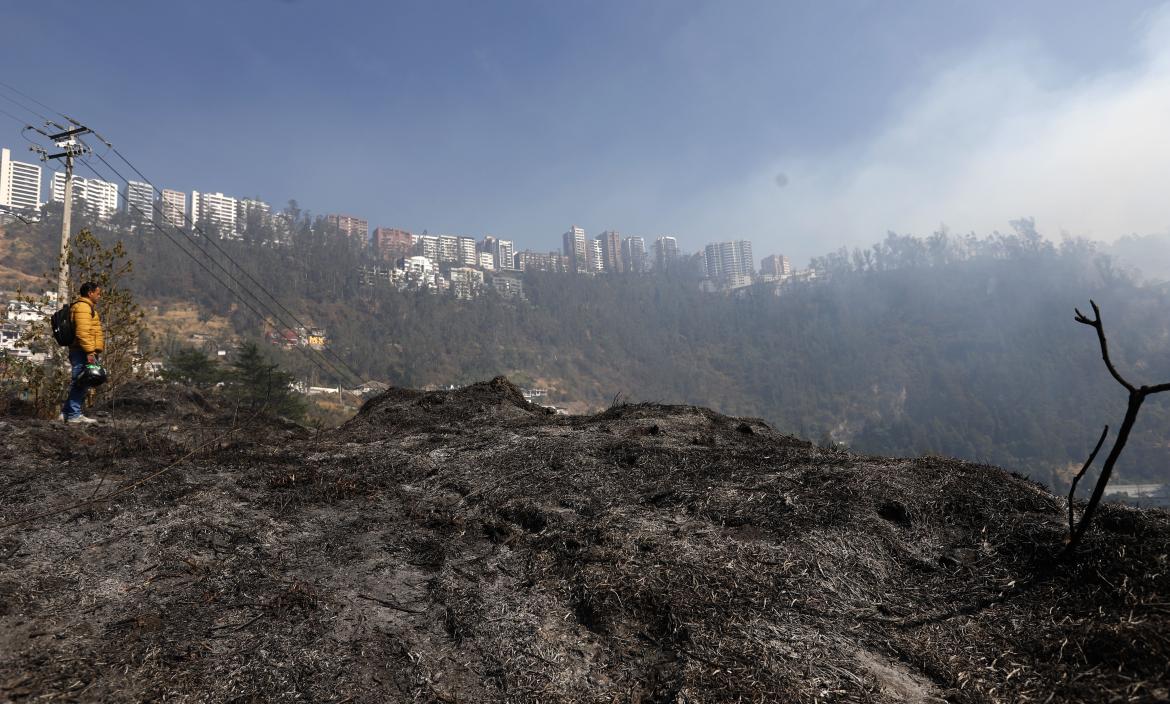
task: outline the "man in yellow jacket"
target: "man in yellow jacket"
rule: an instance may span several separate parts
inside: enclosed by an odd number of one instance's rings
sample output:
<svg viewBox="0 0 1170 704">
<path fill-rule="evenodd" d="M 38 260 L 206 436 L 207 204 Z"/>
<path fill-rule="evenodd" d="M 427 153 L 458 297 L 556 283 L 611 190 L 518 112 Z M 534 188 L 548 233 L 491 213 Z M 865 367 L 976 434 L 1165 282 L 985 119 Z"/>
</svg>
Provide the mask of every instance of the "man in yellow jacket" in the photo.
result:
<svg viewBox="0 0 1170 704">
<path fill-rule="evenodd" d="M 104 348 L 104 340 L 100 316 L 97 311 L 96 306 L 101 297 L 101 286 L 92 282 L 86 282 L 81 287 L 78 300 L 71 305 L 71 317 L 75 332 L 75 338 L 69 349 L 69 359 L 72 371 L 72 380 L 67 397 L 62 409 L 62 419 L 71 423 L 93 423 L 97 421 L 82 414 L 82 407 L 89 387 L 81 377 L 87 365 L 96 363 Z"/>
</svg>

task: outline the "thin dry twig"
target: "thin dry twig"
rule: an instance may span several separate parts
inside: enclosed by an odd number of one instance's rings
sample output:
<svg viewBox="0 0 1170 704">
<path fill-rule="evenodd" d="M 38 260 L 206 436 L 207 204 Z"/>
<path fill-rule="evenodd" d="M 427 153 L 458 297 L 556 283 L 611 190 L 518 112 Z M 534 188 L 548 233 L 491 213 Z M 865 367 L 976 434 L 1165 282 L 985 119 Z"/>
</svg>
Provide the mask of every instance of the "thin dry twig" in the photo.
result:
<svg viewBox="0 0 1170 704">
<path fill-rule="evenodd" d="M 1092 464 L 1096 457 L 1106 438 L 1109 428 L 1106 424 L 1094 448 L 1080 470 L 1071 482 L 1070 490 L 1068 496 L 1068 509 L 1069 531 L 1070 538 L 1075 529 L 1074 512 L 1074 499 L 1077 486 Z"/>
<path fill-rule="evenodd" d="M 362 599 L 374 602 L 387 607 L 400 611 L 413 614 L 426 614 L 425 610 L 410 609 L 394 602 L 360 593 L 356 595 Z"/>
</svg>

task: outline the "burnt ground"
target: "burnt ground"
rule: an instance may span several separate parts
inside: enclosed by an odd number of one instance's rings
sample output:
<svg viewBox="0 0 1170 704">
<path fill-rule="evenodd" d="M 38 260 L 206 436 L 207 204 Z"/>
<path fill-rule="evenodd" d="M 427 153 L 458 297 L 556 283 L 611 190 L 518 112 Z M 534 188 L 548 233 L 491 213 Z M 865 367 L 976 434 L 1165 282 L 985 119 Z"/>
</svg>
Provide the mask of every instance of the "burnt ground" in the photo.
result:
<svg viewBox="0 0 1170 704">
<path fill-rule="evenodd" d="M 388 391 L 339 430 L 315 432 L 287 423 L 255 421 L 178 387 L 142 386 L 125 390 L 112 418 L 90 429 L 10 416 L 0 422 L 0 701 L 629 702 L 1117 702 L 1170 700 L 1170 513 L 1107 506 L 1074 565 L 1053 563 L 1066 532 L 1065 503 L 1035 484 L 996 468 L 941 458 L 893 459 L 820 449 L 752 419 L 736 419 L 691 406 L 626 404 L 592 416 L 556 416 L 525 402 L 513 385 L 499 379 L 449 392 Z M 31 519 L 37 513 L 105 496 L 94 504 Z"/>
</svg>

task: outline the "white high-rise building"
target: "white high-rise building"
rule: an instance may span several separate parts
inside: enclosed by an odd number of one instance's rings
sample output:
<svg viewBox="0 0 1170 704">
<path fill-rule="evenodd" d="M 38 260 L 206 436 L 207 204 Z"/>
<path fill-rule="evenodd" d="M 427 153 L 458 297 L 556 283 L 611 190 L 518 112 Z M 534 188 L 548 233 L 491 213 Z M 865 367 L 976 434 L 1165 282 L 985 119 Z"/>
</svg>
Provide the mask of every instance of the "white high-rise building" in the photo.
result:
<svg viewBox="0 0 1170 704">
<path fill-rule="evenodd" d="M 118 211 L 118 189 L 115 184 L 95 178 L 89 179 L 73 176 L 73 195 L 74 205 L 85 208 L 92 216 L 101 219 L 108 219 Z M 51 188 L 52 202 L 64 202 L 65 176 L 64 172 L 54 172 Z"/>
<path fill-rule="evenodd" d="M 412 246 L 417 253 L 422 256 L 433 262 L 438 262 L 440 259 L 440 239 L 438 236 L 420 235 L 415 240 Z"/>
<path fill-rule="evenodd" d="M 128 215 L 140 221 L 149 222 L 154 221 L 154 188 L 150 184 L 134 181 L 128 181 L 126 190 L 125 209 Z"/>
<path fill-rule="evenodd" d="M 761 261 L 760 271 L 763 275 L 776 278 L 783 278 L 792 275 L 792 269 L 790 259 L 783 255 L 770 255 Z"/>
<path fill-rule="evenodd" d="M 634 236 L 625 238 L 622 242 L 622 258 L 625 271 L 633 273 L 645 273 L 646 269 L 646 252 L 644 238 Z"/>
<path fill-rule="evenodd" d="M 438 238 L 438 263 L 453 263 L 459 261 L 459 237 L 451 235 L 440 235 Z"/>
<path fill-rule="evenodd" d="M 242 237 L 246 235 L 254 239 L 258 232 L 249 232 L 250 228 L 260 228 L 268 224 L 271 219 L 271 208 L 269 204 L 256 199 L 236 199 L 236 235 Z"/>
<path fill-rule="evenodd" d="M 655 264 L 656 268 L 660 271 L 668 270 L 672 268 L 678 257 L 678 249 L 676 237 L 670 236 L 661 236 L 656 239 L 654 244 Z"/>
<path fill-rule="evenodd" d="M 0 204 L 15 209 L 39 209 L 41 205 L 41 166 L 12 160 L 10 150 L 5 148 L 0 150 Z"/>
<path fill-rule="evenodd" d="M 740 282 L 750 278 L 754 271 L 754 262 L 752 254 L 752 246 L 750 241 L 739 240 L 707 244 L 705 251 L 706 272 L 709 279 L 727 282 Z"/>
<path fill-rule="evenodd" d="M 590 273 L 602 273 L 605 269 L 605 263 L 602 242 L 596 239 L 586 241 L 587 251 L 587 268 Z"/>
<path fill-rule="evenodd" d="M 622 241 L 619 233 L 608 229 L 594 239 L 600 244 L 602 268 L 606 273 L 623 273 L 626 269 L 622 255 Z"/>
<path fill-rule="evenodd" d="M 201 193 L 194 190 L 191 195 L 191 217 L 193 222 L 201 228 L 206 222 L 218 228 L 220 237 L 235 237 L 237 233 L 237 199 L 220 193 Z"/>
<path fill-rule="evenodd" d="M 587 273 L 588 269 L 588 248 L 586 234 L 583 228 L 573 225 L 562 237 L 563 241 L 563 254 L 570 259 L 570 268 L 578 273 Z"/>
<path fill-rule="evenodd" d="M 271 214 L 271 206 L 265 202 L 255 199 L 243 199 L 236 199 L 237 216 L 237 220 L 244 218 L 251 212 L 257 212 L 266 215 Z"/>
<path fill-rule="evenodd" d="M 513 241 L 500 239 L 496 243 L 495 253 L 493 252 L 496 270 L 513 270 L 515 267 L 514 256 L 515 254 Z"/>
<path fill-rule="evenodd" d="M 161 193 L 161 205 L 163 220 L 172 226 L 181 228 L 186 226 L 186 193 L 167 189 L 163 189 Z"/>
<path fill-rule="evenodd" d="M 474 238 L 463 236 L 457 237 L 457 260 L 461 266 L 478 266 L 479 262 L 478 257 L 478 250 Z"/>
</svg>

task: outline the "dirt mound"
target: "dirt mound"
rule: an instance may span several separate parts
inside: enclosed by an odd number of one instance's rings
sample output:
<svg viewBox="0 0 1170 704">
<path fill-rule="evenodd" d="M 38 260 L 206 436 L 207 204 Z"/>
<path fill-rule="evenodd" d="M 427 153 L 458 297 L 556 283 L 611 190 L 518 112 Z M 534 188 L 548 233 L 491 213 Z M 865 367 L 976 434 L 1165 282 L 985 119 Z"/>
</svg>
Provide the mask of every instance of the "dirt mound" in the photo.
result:
<svg viewBox="0 0 1170 704">
<path fill-rule="evenodd" d="M 501 379 L 448 392 L 388 391 L 334 435 L 290 434 L 270 426 L 236 430 L 214 415 L 230 439 L 202 453 L 151 426 L 129 422 L 76 432 L 68 455 L 44 443 L 47 425 L 12 419 L 0 455 L 0 524 L 174 468 L 107 502 L 0 529 L 0 701 L 51 698 L 104 701 L 603 702 L 864 702 L 1167 701 L 1170 612 L 1170 514 L 1108 506 L 1075 564 L 1054 563 L 1066 531 L 1063 502 L 1040 487 L 998 469 L 940 458 L 890 459 L 826 450 L 777 432 L 759 420 L 732 418 L 693 406 L 621 405 L 592 416 L 558 416 L 526 403 L 511 384 Z M 117 449 L 135 437 L 155 438 L 151 444 Z"/>
<path fill-rule="evenodd" d="M 108 396 L 97 409 L 109 413 L 122 413 L 134 416 L 149 416 L 161 413 L 186 417 L 200 417 L 219 414 L 227 410 L 226 405 L 218 395 L 205 395 L 196 389 L 177 384 L 160 384 L 156 382 L 132 381 L 118 387 L 116 391 Z"/>
<path fill-rule="evenodd" d="M 421 430 L 439 432 L 451 431 L 467 423 L 513 422 L 522 419 L 552 415 L 552 410 L 529 402 L 523 396 L 519 388 L 502 376 L 485 382 L 480 382 L 450 391 L 433 391 L 429 392 L 393 387 L 366 402 L 357 415 L 343 426 L 340 432 L 343 437 L 366 440 L 388 437 Z"/>
</svg>

